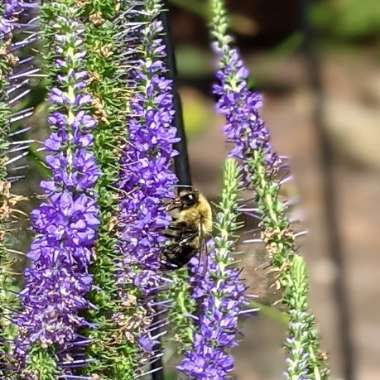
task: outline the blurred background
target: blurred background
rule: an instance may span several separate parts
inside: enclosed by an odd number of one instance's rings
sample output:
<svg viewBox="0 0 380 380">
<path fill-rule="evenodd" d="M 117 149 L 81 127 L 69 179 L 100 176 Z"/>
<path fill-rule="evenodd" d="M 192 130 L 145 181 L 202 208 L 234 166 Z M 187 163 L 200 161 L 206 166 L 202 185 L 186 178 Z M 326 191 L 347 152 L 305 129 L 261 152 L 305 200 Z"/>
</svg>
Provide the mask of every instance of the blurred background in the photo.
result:
<svg viewBox="0 0 380 380">
<path fill-rule="evenodd" d="M 231 12 L 232 32 L 251 71 L 250 86 L 264 93 L 265 101 L 263 115 L 271 132 L 275 148 L 280 154 L 289 155 L 295 180 L 291 187 L 291 196 L 297 195 L 309 236 L 299 239 L 300 251 L 306 258 L 311 280 L 311 305 L 320 327 L 323 347 L 330 359 L 334 379 L 353 380 L 379 380 L 380 374 L 380 242 L 380 0 L 229 0 L 226 4 Z M 220 188 L 222 164 L 227 152 L 221 131 L 223 120 L 216 116 L 211 92 L 214 62 L 210 51 L 207 26 L 208 13 L 206 0 L 170 0 L 169 4 L 173 38 L 176 49 L 179 89 L 182 100 L 194 184 L 212 200 L 217 200 Z M 242 343 L 236 351 L 237 369 L 234 378 L 240 380 L 271 380 L 283 378 L 284 354 L 281 347 L 286 327 L 274 310 L 270 308 L 242 323 Z M 264 254 L 258 251 L 245 257 L 245 277 L 261 303 L 269 305 L 276 298 L 269 286 L 271 282 L 260 268 Z M 46 174 L 46 168 L 35 159 L 41 154 L 33 150 L 31 164 L 36 173 L 18 184 L 22 193 L 39 194 L 38 180 Z M 36 108 L 34 124 L 46 119 L 46 107 L 41 102 L 45 95 L 41 87 L 35 87 L 31 98 Z M 46 126 L 32 129 L 33 139 L 43 140 L 47 132 Z M 22 250 L 29 244 L 30 233 L 20 234 Z M 32 209 L 39 201 L 37 196 L 26 206 Z"/>
<path fill-rule="evenodd" d="M 271 132 L 274 145 L 279 153 L 289 155 L 306 228 L 310 231 L 308 236 L 299 240 L 300 250 L 307 260 L 311 283 L 311 305 L 320 327 L 323 348 L 329 354 L 334 379 L 350 380 L 380 380 L 380 308 L 379 304 L 380 252 L 380 79 L 380 2 L 376 0 L 328 0 L 322 1 L 294 0 L 232 0 L 226 2 L 231 14 L 232 31 L 245 59 L 251 70 L 251 86 L 264 93 L 265 101 L 263 115 Z M 220 188 L 221 166 L 226 153 L 221 130 L 222 120 L 216 117 L 212 98 L 210 94 L 214 63 L 210 52 L 207 28 L 207 2 L 200 0 L 171 0 L 172 29 L 176 50 L 180 91 L 183 103 L 193 179 L 195 185 L 212 199 L 216 199 Z M 268 380 L 282 378 L 283 354 L 281 347 L 285 327 L 274 317 L 264 313 L 242 323 L 243 339 L 238 350 L 236 380 Z M 259 268 L 260 252 L 246 257 L 246 278 L 262 303 L 269 303 L 272 297 L 268 282 Z"/>
</svg>

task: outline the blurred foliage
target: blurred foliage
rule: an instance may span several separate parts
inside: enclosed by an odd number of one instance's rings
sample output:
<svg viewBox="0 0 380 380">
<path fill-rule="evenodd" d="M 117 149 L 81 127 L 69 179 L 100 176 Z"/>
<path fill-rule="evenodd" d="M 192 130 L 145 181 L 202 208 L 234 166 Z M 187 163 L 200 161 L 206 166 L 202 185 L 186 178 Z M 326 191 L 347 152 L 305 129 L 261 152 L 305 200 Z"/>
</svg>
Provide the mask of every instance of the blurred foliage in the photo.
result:
<svg viewBox="0 0 380 380">
<path fill-rule="evenodd" d="M 252 308 L 257 309 L 258 314 L 259 314 L 263 317 L 273 321 L 281 325 L 286 326 L 288 325 L 289 319 L 286 313 L 279 310 L 277 307 L 263 304 L 256 301 L 251 301 L 250 304 Z"/>
<path fill-rule="evenodd" d="M 186 129 L 186 133 L 190 138 L 206 130 L 210 125 L 213 121 L 215 116 L 213 110 L 213 106 L 210 100 L 201 93 L 196 90 L 189 87 L 184 87 L 180 89 L 180 94 L 183 101 L 183 114 L 184 124 Z"/>
<path fill-rule="evenodd" d="M 380 4 L 379 0 L 324 0 L 317 3 L 311 13 L 311 19 L 314 25 L 324 32 L 333 37 L 345 39 L 360 39 L 380 36 Z"/>
<path fill-rule="evenodd" d="M 258 27 L 255 21 L 245 15 L 233 13 L 229 15 L 231 26 L 233 31 L 243 35 L 253 35 L 258 31 Z M 209 7 L 207 1 L 197 0 L 169 0 L 173 5 L 191 12 L 207 20 L 209 20 L 210 15 L 209 11 Z"/>
<path fill-rule="evenodd" d="M 291 34 L 284 39 L 278 44 L 273 47 L 268 53 L 270 55 L 275 59 L 277 59 L 280 57 L 288 57 L 295 53 L 301 47 L 304 40 L 303 36 L 300 32 L 296 31 L 295 32 Z"/>
<path fill-rule="evenodd" d="M 210 64 L 212 59 L 211 52 L 197 47 L 193 45 L 187 44 L 182 44 L 177 46 L 175 51 L 177 63 L 178 70 L 180 74 L 190 79 L 194 78 L 194 79 L 206 76 L 210 76 L 213 72 L 213 68 Z"/>
</svg>

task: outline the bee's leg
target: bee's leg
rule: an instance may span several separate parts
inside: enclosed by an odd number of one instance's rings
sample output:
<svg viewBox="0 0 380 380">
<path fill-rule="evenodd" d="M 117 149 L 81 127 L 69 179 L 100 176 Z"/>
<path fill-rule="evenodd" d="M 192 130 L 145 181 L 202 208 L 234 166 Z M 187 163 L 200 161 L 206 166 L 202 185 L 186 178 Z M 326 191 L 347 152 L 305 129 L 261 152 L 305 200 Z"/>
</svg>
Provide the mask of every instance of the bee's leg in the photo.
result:
<svg viewBox="0 0 380 380">
<path fill-rule="evenodd" d="M 199 234 L 198 239 L 200 244 L 197 244 L 200 246 L 199 253 L 198 257 L 199 257 L 198 267 L 201 267 L 202 271 L 201 275 L 203 279 L 204 278 L 208 269 L 208 252 L 207 241 L 204 236 L 202 227 L 203 226 L 199 225 Z"/>
<path fill-rule="evenodd" d="M 171 229 L 166 229 L 165 231 L 164 229 L 163 236 L 164 236 L 171 239 L 177 239 L 181 236 L 180 231 Z"/>
<path fill-rule="evenodd" d="M 169 229 L 164 233 L 169 239 L 166 244 L 162 252 L 161 269 L 174 270 L 186 265 L 197 252 L 196 242 L 193 241 L 198 235 L 198 233 L 193 231 L 191 233 L 177 230 L 175 232 Z"/>
<path fill-rule="evenodd" d="M 180 247 L 178 246 L 171 251 L 167 250 L 164 254 L 164 260 L 161 261 L 161 269 L 171 270 L 175 270 L 180 268 L 187 264 L 191 259 L 191 258 L 195 256 L 197 252 L 197 250 L 194 246 L 188 245 Z"/>
<path fill-rule="evenodd" d="M 194 229 L 189 227 L 186 223 L 180 222 L 176 222 L 176 220 L 175 220 L 169 225 L 168 229 L 181 231 L 186 232 L 190 232 L 194 231 Z"/>
<path fill-rule="evenodd" d="M 164 230 L 163 235 L 166 237 L 174 240 L 175 239 L 177 243 L 179 243 L 183 241 L 189 241 L 193 239 L 197 236 L 197 232 L 191 229 L 184 230 L 183 228 L 175 227 L 170 226 L 168 229 Z"/>
<path fill-rule="evenodd" d="M 197 246 L 197 242 L 194 240 L 197 239 L 198 233 L 196 232 L 191 232 L 193 233 L 189 233 L 183 234 L 179 243 L 180 246 L 189 245 Z"/>
<path fill-rule="evenodd" d="M 173 243 L 166 246 L 162 253 L 161 265 L 161 269 L 172 270 L 178 269 L 180 267 L 179 263 L 179 259 L 181 255 L 182 249 L 178 244 L 173 244 Z"/>
</svg>

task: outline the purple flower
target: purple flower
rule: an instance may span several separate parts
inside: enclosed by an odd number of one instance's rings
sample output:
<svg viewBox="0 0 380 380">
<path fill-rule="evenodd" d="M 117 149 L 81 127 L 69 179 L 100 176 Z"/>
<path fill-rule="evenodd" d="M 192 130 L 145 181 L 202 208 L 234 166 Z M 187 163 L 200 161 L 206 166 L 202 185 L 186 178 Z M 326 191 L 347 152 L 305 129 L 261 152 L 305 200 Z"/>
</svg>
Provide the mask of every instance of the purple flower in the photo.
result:
<svg viewBox="0 0 380 380">
<path fill-rule="evenodd" d="M 228 142 L 232 143 L 233 147 L 230 152 L 230 156 L 235 158 L 242 162 L 245 183 L 249 184 L 249 170 L 247 161 L 253 158 L 253 152 L 258 151 L 262 153 L 269 172 L 276 171 L 281 164 L 279 157 L 273 150 L 270 141 L 270 134 L 263 121 L 260 115 L 260 110 L 263 104 L 262 96 L 258 93 L 250 90 L 247 81 L 249 72 L 241 59 L 238 51 L 227 44 L 218 43 L 214 43 L 214 48 L 220 61 L 220 68 L 216 75 L 218 81 L 213 87 L 213 93 L 218 97 L 217 110 L 225 116 L 226 120 L 224 131 Z"/>
<path fill-rule="evenodd" d="M 12 32 L 15 27 L 13 22 L 17 19 L 18 15 L 22 13 L 24 9 L 22 1 L 16 0 L 5 0 L 2 6 L 3 10 L 3 13 L 0 18 L 0 40 L 3 40 L 5 36 Z"/>
<path fill-rule="evenodd" d="M 206 274 L 202 277 L 202 271 L 198 265 L 197 260 L 192 260 L 192 269 L 193 297 L 197 300 L 198 306 L 196 329 L 191 350 L 187 352 L 177 369 L 191 378 L 200 380 L 225 379 L 234 368 L 234 361 L 232 357 L 227 351 L 237 345 L 236 336 L 238 329 L 238 317 L 246 301 L 245 296 L 246 287 L 240 279 L 240 271 L 230 264 L 226 266 L 225 260 L 230 260 L 223 256 L 226 252 L 218 248 L 212 250 L 209 255 Z"/>
<path fill-rule="evenodd" d="M 32 225 L 36 235 L 28 254 L 31 264 L 25 272 L 25 284 L 20 296 L 24 310 L 15 318 L 19 329 L 19 336 L 16 341 L 15 353 L 22 367 L 30 347 L 35 344 L 45 347 L 53 345 L 58 349 L 65 350 L 77 337 L 77 329 L 88 324 L 79 313 L 90 305 L 84 296 L 91 290 L 92 278 L 88 272 L 91 261 L 99 223 L 94 187 L 100 173 L 92 151 L 93 139 L 90 132 L 96 125 L 96 119 L 83 107 L 91 102 L 91 98 L 85 91 L 87 76 L 81 68 L 83 64 L 79 48 L 83 43 L 81 26 L 75 19 L 72 11 L 67 10 L 74 17 L 64 17 L 64 11 L 56 21 L 55 50 L 56 56 L 66 58 L 57 68 L 57 73 L 54 79 L 55 86 L 51 90 L 49 96 L 52 111 L 48 120 L 52 132 L 44 143 L 46 154 L 46 163 L 52 174 L 52 179 L 40 182 L 47 198 L 31 215 Z"/>
<path fill-rule="evenodd" d="M 143 56 L 136 61 L 129 75 L 130 79 L 135 83 L 135 93 L 130 103 L 130 112 L 127 119 L 128 139 L 122 154 L 120 179 L 118 185 L 121 190 L 121 197 L 119 223 L 119 247 L 123 255 L 118 282 L 125 297 L 127 297 L 128 287 L 137 288 L 140 295 L 140 304 L 151 310 L 149 304 L 162 285 L 163 280 L 159 273 L 160 265 L 160 254 L 166 238 L 161 234 L 171 221 L 165 206 L 165 201 L 174 197 L 174 186 L 177 180 L 173 170 L 173 158 L 176 153 L 173 149 L 173 144 L 178 141 L 172 122 L 174 113 L 171 89 L 171 81 L 165 78 L 166 69 L 163 62 L 165 58 L 165 49 L 159 36 L 164 31 L 160 21 L 152 21 L 141 28 Z M 153 342 L 149 343 L 150 336 L 148 332 L 141 331 L 139 340 L 144 351 L 152 352 Z M 156 9 L 153 13 L 157 15 Z"/>
<path fill-rule="evenodd" d="M 199 265 L 197 259 L 191 260 L 191 275 L 192 295 L 198 304 L 195 322 L 195 330 L 191 350 L 186 353 L 178 368 L 182 372 L 190 378 L 199 380 L 226 379 L 234 368 L 234 361 L 229 351 L 237 345 L 238 323 L 238 317 L 247 304 L 246 291 L 246 286 L 240 277 L 240 270 L 236 267 L 233 256 L 236 243 L 236 232 L 241 226 L 238 222 L 238 199 L 240 172 L 235 160 L 229 158 L 225 165 L 223 190 L 218 212 L 214 221 L 215 231 L 214 240 L 209 243 L 209 257 Z"/>
<path fill-rule="evenodd" d="M 289 220 L 288 207 L 280 198 L 281 175 L 280 170 L 289 169 L 273 151 L 270 142 L 269 133 L 259 113 L 262 102 L 261 96 L 255 92 L 249 91 L 247 83 L 248 71 L 241 59 L 237 50 L 231 47 L 232 38 L 226 33 L 228 25 L 224 3 L 220 0 L 212 0 L 213 15 L 212 34 L 216 41 L 214 45 L 220 64 L 220 69 L 217 74 L 218 83 L 214 87 L 214 94 L 218 96 L 218 110 L 225 115 L 227 123 L 224 129 L 227 139 L 233 143 L 232 156 L 238 158 L 244 170 L 244 181 L 247 188 L 254 191 L 254 208 L 259 210 L 254 218 L 259 219 L 260 240 L 264 242 L 272 268 L 277 271 L 277 282 L 283 293 L 281 300 L 289 316 L 289 329 L 285 347 L 288 352 L 286 377 L 290 379 L 328 378 L 328 370 L 323 362 L 319 344 L 319 339 L 314 324 L 314 318 L 308 311 L 307 299 L 308 295 L 307 281 L 303 259 L 296 254 L 295 241 L 296 236 Z M 250 200 L 244 203 L 249 206 Z M 312 358 L 308 353 L 313 352 Z"/>
</svg>

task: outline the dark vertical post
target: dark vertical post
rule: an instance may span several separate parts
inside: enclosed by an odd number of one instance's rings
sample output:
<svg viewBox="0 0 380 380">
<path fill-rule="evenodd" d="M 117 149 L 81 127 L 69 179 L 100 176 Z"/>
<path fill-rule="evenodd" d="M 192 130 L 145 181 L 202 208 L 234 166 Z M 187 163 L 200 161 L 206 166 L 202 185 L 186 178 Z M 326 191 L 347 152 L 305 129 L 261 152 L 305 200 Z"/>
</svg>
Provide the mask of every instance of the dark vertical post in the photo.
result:
<svg viewBox="0 0 380 380">
<path fill-rule="evenodd" d="M 166 11 L 162 13 L 161 18 L 165 32 L 163 37 L 167 51 L 167 66 L 169 70 L 168 76 L 172 81 L 172 89 L 174 105 L 176 111 L 175 115 L 174 124 L 177 130 L 177 135 L 181 140 L 175 145 L 175 149 L 180 153 L 175 157 L 175 170 L 179 181 L 179 185 L 190 186 L 192 185 L 187 146 L 183 120 L 181 99 L 180 99 L 177 88 L 177 70 L 176 65 L 175 52 L 171 36 L 171 29 L 169 15 L 168 0 L 163 0 L 164 6 Z"/>
<path fill-rule="evenodd" d="M 337 325 L 340 341 L 340 349 L 342 357 L 343 369 L 343 378 L 346 380 L 356 380 L 356 366 L 352 338 L 352 331 L 349 301 L 346 289 L 346 269 L 343 250 L 339 233 L 339 222 L 337 214 L 336 190 L 334 174 L 334 167 L 335 159 L 332 147 L 326 132 L 326 128 L 324 116 L 323 89 L 320 63 L 316 45 L 316 35 L 309 21 L 309 12 L 314 0 L 300 0 L 301 9 L 300 16 L 300 25 L 304 38 L 303 52 L 304 52 L 310 84 L 316 96 L 316 102 L 314 112 L 314 122 L 318 139 L 320 154 L 320 166 L 322 170 L 322 178 L 324 210 L 324 224 L 326 227 L 329 255 L 336 269 L 336 274 L 333 285 L 334 296 L 337 307 Z"/>
</svg>

